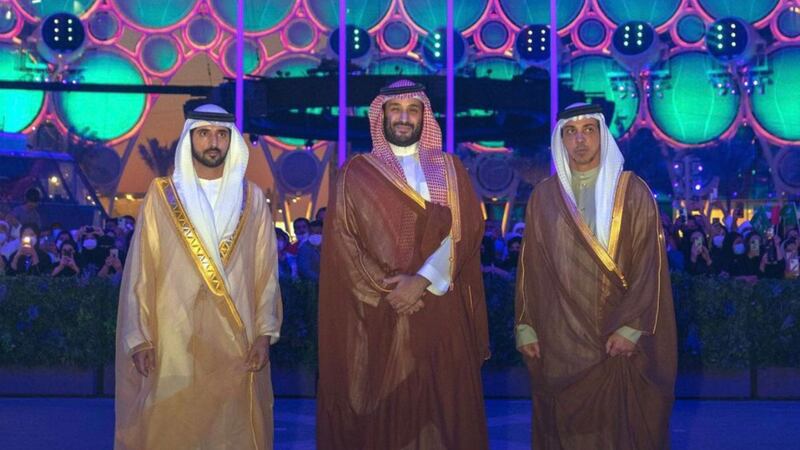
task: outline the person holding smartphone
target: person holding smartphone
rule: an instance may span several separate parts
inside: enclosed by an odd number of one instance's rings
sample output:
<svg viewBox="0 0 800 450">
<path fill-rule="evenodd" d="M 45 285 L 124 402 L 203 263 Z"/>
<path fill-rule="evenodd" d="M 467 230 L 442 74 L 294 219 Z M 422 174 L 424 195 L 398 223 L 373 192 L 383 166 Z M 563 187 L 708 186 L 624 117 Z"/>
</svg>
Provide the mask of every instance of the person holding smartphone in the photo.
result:
<svg viewBox="0 0 800 450">
<path fill-rule="evenodd" d="M 81 270 L 76 261 L 76 245 L 71 241 L 66 241 L 62 243 L 60 251 L 58 262 L 51 274 L 54 277 L 65 277 L 76 276 L 80 274 Z"/>
<path fill-rule="evenodd" d="M 687 259 L 686 270 L 689 274 L 696 275 L 702 275 L 712 273 L 713 262 L 706 241 L 706 236 L 699 230 L 691 233 L 690 238 L 691 245 Z"/>
<path fill-rule="evenodd" d="M 10 258 L 10 266 L 9 275 L 39 275 L 49 273 L 51 265 L 49 256 L 37 246 L 38 242 L 39 230 L 35 224 L 28 224 L 22 226 L 20 237 L 20 247 Z"/>
<path fill-rule="evenodd" d="M 764 249 L 759 266 L 759 277 L 766 278 L 780 279 L 783 278 L 785 266 L 784 261 L 784 249 L 782 245 L 780 236 L 775 232 L 774 227 L 770 226 L 765 232 L 764 239 Z"/>
<path fill-rule="evenodd" d="M 123 265 L 120 257 L 120 253 L 118 248 L 111 248 L 108 252 L 108 256 L 106 257 L 104 265 L 98 273 L 98 276 L 102 278 L 109 278 L 117 274 L 121 274 L 123 269 Z"/>
</svg>

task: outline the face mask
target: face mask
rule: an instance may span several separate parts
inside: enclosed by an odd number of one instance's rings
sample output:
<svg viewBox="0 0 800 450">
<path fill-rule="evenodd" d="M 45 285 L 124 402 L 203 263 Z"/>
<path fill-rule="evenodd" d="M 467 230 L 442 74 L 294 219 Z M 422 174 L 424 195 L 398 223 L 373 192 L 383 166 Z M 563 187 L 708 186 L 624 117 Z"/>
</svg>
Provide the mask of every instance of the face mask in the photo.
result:
<svg viewBox="0 0 800 450">
<path fill-rule="evenodd" d="M 308 237 L 308 241 L 311 245 L 315 246 L 319 246 L 321 244 L 322 240 L 322 235 L 318 234 L 313 234 Z"/>
<path fill-rule="evenodd" d="M 758 252 L 760 249 L 760 242 L 757 240 L 753 240 L 752 242 L 751 240 L 750 247 L 751 251 L 756 252 Z"/>
<path fill-rule="evenodd" d="M 725 236 L 721 235 L 717 235 L 719 236 L 714 236 L 712 239 L 712 243 L 714 247 L 721 248 L 723 244 Z"/>
<path fill-rule="evenodd" d="M 12 228 L 10 232 L 10 235 L 12 239 L 19 239 L 21 234 L 21 225 L 18 226 L 13 228 Z"/>
<path fill-rule="evenodd" d="M 745 253 L 745 245 L 741 243 L 737 244 L 736 244 L 733 246 L 733 250 L 736 255 L 741 255 Z"/>
<path fill-rule="evenodd" d="M 83 247 L 88 250 L 92 250 L 96 248 L 97 246 L 97 241 L 93 239 L 86 239 L 83 244 Z"/>
<path fill-rule="evenodd" d="M 61 229 L 60 229 L 57 228 L 52 230 L 52 234 L 53 238 L 57 238 L 60 233 L 61 233 Z"/>
<path fill-rule="evenodd" d="M 309 236 L 308 233 L 297 233 L 296 236 L 298 242 L 304 242 L 308 237 Z"/>
</svg>

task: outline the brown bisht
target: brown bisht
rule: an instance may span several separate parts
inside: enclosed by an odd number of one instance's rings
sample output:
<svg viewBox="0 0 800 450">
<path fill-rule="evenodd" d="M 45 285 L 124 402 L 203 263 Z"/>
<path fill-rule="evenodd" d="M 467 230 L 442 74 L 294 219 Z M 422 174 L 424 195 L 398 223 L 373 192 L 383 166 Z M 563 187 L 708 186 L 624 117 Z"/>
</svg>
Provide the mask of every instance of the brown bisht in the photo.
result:
<svg viewBox="0 0 800 450">
<path fill-rule="evenodd" d="M 363 449 L 483 449 L 489 446 L 479 367 L 489 354 L 486 310 L 479 258 L 484 219 L 468 176 L 459 162 L 447 154 L 444 159 L 450 208 L 426 201 L 372 154 L 353 158 L 340 172 L 325 223 L 319 307 L 319 359 L 320 365 L 317 419 L 317 444 L 320 449 L 358 450 Z M 453 239 L 452 289 L 442 296 L 424 293 L 425 308 L 409 316 L 399 316 L 385 299 L 391 287 L 384 284 L 383 279 L 398 274 L 415 274 L 449 233 Z"/>
<path fill-rule="evenodd" d="M 659 450 L 669 448 L 669 426 L 676 370 L 676 332 L 670 281 L 658 211 L 650 190 L 642 180 L 625 171 L 620 178 L 614 201 L 609 249 L 603 247 L 588 228 L 556 177 L 549 178 L 537 186 L 527 208 L 525 233 L 519 268 L 516 301 L 516 324 L 532 326 L 538 335 L 541 351 L 541 359 L 525 359 L 531 375 L 534 414 L 533 447 L 537 449 L 614 449 Z M 609 336 L 623 325 L 643 332 L 632 357 L 609 357 L 604 349 Z"/>
</svg>

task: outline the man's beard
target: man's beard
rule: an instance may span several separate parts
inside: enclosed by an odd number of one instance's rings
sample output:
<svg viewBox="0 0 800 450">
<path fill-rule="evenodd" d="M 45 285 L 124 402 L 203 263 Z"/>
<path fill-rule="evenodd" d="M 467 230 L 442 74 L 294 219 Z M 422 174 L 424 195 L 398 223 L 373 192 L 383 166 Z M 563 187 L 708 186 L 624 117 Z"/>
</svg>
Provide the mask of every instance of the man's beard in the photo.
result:
<svg viewBox="0 0 800 450">
<path fill-rule="evenodd" d="M 221 166 L 225 161 L 227 156 L 227 152 L 223 153 L 219 148 L 213 147 L 205 150 L 202 154 L 198 154 L 193 148 L 192 153 L 193 159 L 197 161 L 203 165 L 209 168 L 215 168 Z M 211 151 L 217 151 L 220 156 L 217 160 L 206 156 L 206 152 L 207 153 Z"/>
<path fill-rule="evenodd" d="M 394 124 L 390 124 L 387 118 L 384 117 L 383 125 L 385 138 L 389 143 L 399 147 L 406 147 L 414 144 L 420 140 L 422 129 L 422 123 L 419 124 L 408 137 L 401 137 L 394 133 L 393 126 L 400 125 L 406 125 L 414 128 L 413 124 L 406 122 L 395 122 Z"/>
</svg>

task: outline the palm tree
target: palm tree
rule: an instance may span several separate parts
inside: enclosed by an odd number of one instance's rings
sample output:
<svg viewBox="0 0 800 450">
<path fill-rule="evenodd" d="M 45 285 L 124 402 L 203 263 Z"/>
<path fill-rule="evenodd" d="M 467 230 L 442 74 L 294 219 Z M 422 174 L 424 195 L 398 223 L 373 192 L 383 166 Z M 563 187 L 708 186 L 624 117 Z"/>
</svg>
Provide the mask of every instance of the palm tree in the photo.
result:
<svg viewBox="0 0 800 450">
<path fill-rule="evenodd" d="M 161 146 L 160 142 L 154 138 L 147 141 L 147 145 L 139 144 L 138 149 L 142 158 L 147 165 L 157 176 L 162 177 L 169 175 L 173 167 L 178 140 L 173 141 L 168 147 Z"/>
</svg>

